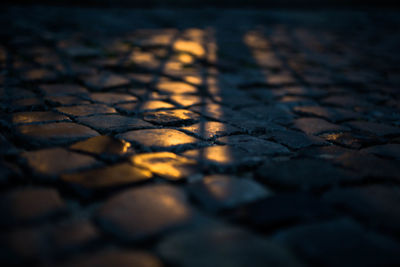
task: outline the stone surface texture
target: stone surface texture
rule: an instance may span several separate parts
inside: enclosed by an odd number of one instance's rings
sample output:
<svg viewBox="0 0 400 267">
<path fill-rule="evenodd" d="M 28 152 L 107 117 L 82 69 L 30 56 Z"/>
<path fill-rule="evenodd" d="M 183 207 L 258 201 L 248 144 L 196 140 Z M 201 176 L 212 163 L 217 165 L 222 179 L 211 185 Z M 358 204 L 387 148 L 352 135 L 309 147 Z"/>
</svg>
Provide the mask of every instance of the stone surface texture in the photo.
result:
<svg viewBox="0 0 400 267">
<path fill-rule="evenodd" d="M 134 266 L 143 267 L 354 266 L 400 266 L 400 14 L 398 10 L 374 9 L 351 10 L 331 9 L 316 10 L 298 9 L 161 9 L 99 8 L 49 5 L 5 5 L 0 10 L 0 204 L 0 266 Z"/>
</svg>

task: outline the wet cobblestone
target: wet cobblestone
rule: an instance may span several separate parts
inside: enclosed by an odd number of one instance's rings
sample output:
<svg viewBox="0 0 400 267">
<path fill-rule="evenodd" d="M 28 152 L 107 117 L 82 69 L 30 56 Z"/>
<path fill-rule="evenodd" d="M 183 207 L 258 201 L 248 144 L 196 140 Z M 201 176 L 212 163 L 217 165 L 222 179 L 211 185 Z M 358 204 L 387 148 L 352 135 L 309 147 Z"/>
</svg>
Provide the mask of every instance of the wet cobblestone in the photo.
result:
<svg viewBox="0 0 400 267">
<path fill-rule="evenodd" d="M 150 267 L 173 266 L 400 266 L 400 108 L 399 79 L 400 45 L 398 12 L 335 11 L 201 10 L 179 10 L 87 9 L 33 6 L 32 8 L 7 7 L 0 11 L 0 39 L 0 266 L 127 266 Z"/>
</svg>

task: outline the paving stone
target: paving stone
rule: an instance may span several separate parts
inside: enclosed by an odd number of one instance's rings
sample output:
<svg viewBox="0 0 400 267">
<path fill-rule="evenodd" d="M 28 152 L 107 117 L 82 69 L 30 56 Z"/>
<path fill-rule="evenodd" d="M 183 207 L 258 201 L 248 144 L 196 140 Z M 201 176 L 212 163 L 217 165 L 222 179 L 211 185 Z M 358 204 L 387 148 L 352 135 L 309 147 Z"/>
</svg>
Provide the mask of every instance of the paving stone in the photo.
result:
<svg viewBox="0 0 400 267">
<path fill-rule="evenodd" d="M 265 230 L 271 230 L 297 224 L 301 222 L 311 222 L 326 219 L 334 216 L 335 214 L 329 205 L 312 195 L 307 193 L 285 193 L 281 194 L 273 195 L 255 202 L 251 203 L 240 208 L 235 211 L 235 219 L 241 222 L 248 224 L 258 229 Z"/>
<path fill-rule="evenodd" d="M 100 55 L 100 50 L 96 49 L 96 48 L 81 46 L 73 46 L 69 47 L 63 48 L 63 52 L 64 52 L 69 56 L 75 58 L 82 58 L 95 57 Z"/>
<path fill-rule="evenodd" d="M 104 230 L 124 240 L 129 240 L 133 241 L 140 240 L 158 235 L 188 223 L 193 219 L 193 213 L 187 202 L 186 197 L 183 192 L 177 188 L 166 185 L 152 185 L 125 191 L 108 200 L 101 208 L 97 215 L 97 219 Z"/>
<path fill-rule="evenodd" d="M 88 96 L 92 99 L 92 100 L 106 104 L 116 104 L 124 102 L 136 101 L 137 99 L 136 97 L 128 94 L 116 93 L 110 93 L 107 92 L 103 93 L 93 93 Z"/>
<path fill-rule="evenodd" d="M 260 181 L 266 183 L 284 187 L 306 189 L 321 188 L 338 184 L 344 182 L 353 182 L 361 179 L 351 173 L 334 166 L 328 161 L 312 159 L 291 159 L 291 160 L 273 163 L 266 163 L 257 170 L 256 174 Z"/>
<path fill-rule="evenodd" d="M 392 233 L 400 234 L 400 208 L 398 204 L 400 200 L 400 189 L 394 186 L 376 185 L 368 185 L 362 187 L 337 189 L 331 190 L 324 194 L 323 199 L 330 204 L 335 206 L 337 209 L 346 211 L 352 215 L 362 219 L 364 221 L 369 222 L 369 224 L 380 229 L 386 230 L 389 234 Z"/>
<path fill-rule="evenodd" d="M 49 84 L 45 85 L 40 85 L 40 88 L 43 93 L 47 96 L 57 96 L 76 95 L 84 95 L 88 94 L 88 90 L 78 85 L 70 84 Z"/>
<path fill-rule="evenodd" d="M 271 195 L 272 193 L 267 189 L 260 185 L 256 182 L 248 179 L 231 176 L 221 175 L 210 175 L 205 177 L 200 181 L 193 184 L 189 188 L 192 196 L 204 207 L 208 210 L 215 211 L 221 211 L 221 210 L 234 208 L 237 206 L 256 201 L 257 200 Z"/>
<path fill-rule="evenodd" d="M 400 144 L 386 144 L 382 145 L 379 145 L 366 148 L 361 150 L 362 151 L 360 152 L 376 154 L 375 155 L 389 158 L 400 159 Z"/>
<path fill-rule="evenodd" d="M 153 255 L 147 252 L 132 250 L 104 250 L 95 253 L 84 255 L 78 258 L 74 258 L 58 266 L 67 267 L 89 267 L 93 266 L 100 267 L 116 266 L 123 267 L 129 267 L 133 266 L 138 267 L 163 267 L 162 263 Z"/>
<path fill-rule="evenodd" d="M 56 190 L 45 188 L 28 188 L 14 190 L 3 194 L 0 200 L 0 209 L 3 215 L 0 224 L 3 226 L 15 226 L 18 224 L 22 224 L 38 222 L 44 219 L 58 215 L 66 211 L 66 206 Z"/>
<path fill-rule="evenodd" d="M 212 118 L 216 120 L 222 121 L 226 121 L 236 115 L 237 116 L 236 112 L 229 108 L 222 106 L 218 104 L 209 104 L 205 105 L 199 106 L 194 106 L 189 109 L 192 110 L 201 114 L 204 116 Z"/>
<path fill-rule="evenodd" d="M 203 139 L 209 140 L 218 137 L 228 135 L 239 132 L 239 129 L 231 125 L 218 122 L 210 121 L 201 121 L 201 122 L 188 126 L 180 128 L 183 129 L 181 130 L 187 131 L 196 135 Z"/>
<path fill-rule="evenodd" d="M 75 220 L 71 222 L 65 222 L 34 228 L 27 228 L 15 230 L 7 233 L 3 239 L 4 245 L 8 253 L 7 258 L 7 263 L 18 265 L 26 264 L 38 261 L 44 261 L 61 256 L 67 255 L 68 253 L 77 252 L 81 249 L 92 245 L 99 240 L 99 235 L 96 229 L 89 221 L 83 220 Z"/>
<path fill-rule="evenodd" d="M 197 96 L 198 95 L 172 95 L 170 98 L 172 101 L 184 107 L 190 106 L 202 103 L 205 103 L 207 100 L 205 98 Z"/>
<path fill-rule="evenodd" d="M 63 144 L 80 140 L 98 135 L 98 133 L 85 126 L 80 125 L 75 123 L 63 122 L 58 123 L 52 123 L 40 125 L 26 125 L 18 126 L 17 129 L 18 133 L 24 138 L 29 140 L 30 143 L 35 144 Z"/>
<path fill-rule="evenodd" d="M 357 96 L 331 96 L 324 99 L 323 98 L 323 103 L 342 107 L 356 107 L 373 106 L 361 97 Z"/>
<path fill-rule="evenodd" d="M 170 81 L 164 81 L 157 83 L 156 88 L 156 89 L 164 93 L 173 94 L 180 94 L 197 93 L 198 89 L 194 86 L 187 83 Z"/>
<path fill-rule="evenodd" d="M 35 112 L 24 112 L 14 113 L 12 117 L 12 122 L 15 124 L 23 124 L 43 122 L 65 121 L 69 121 L 71 120 L 67 117 L 58 113 L 53 112 L 41 111 L 37 111 Z"/>
<path fill-rule="evenodd" d="M 34 69 L 28 70 L 24 72 L 21 74 L 21 78 L 25 81 L 33 81 L 31 82 L 37 81 L 35 82 L 42 81 L 51 81 L 56 79 L 56 73 L 47 69 L 43 68 L 38 68 L 40 69 Z"/>
<path fill-rule="evenodd" d="M 371 154 L 364 153 L 360 152 L 347 152 L 334 159 L 336 163 L 356 172 L 360 176 L 372 178 L 386 178 L 400 180 L 400 167 L 397 161 L 391 160 L 387 160 L 379 158 Z"/>
<path fill-rule="evenodd" d="M 225 145 L 226 146 L 211 146 L 198 149 L 189 150 L 184 152 L 183 155 L 187 157 L 198 161 L 204 164 L 211 164 L 223 169 L 228 168 L 233 168 L 245 166 L 253 166 L 264 160 L 258 156 L 250 155 L 246 155 L 245 151 L 239 148 Z"/>
<path fill-rule="evenodd" d="M 398 243 L 389 238 L 373 232 L 368 231 L 362 228 L 356 223 L 348 219 L 339 219 L 334 221 L 329 221 L 324 223 L 301 225 L 281 232 L 275 235 L 275 240 L 279 241 L 296 251 L 299 257 L 306 259 L 311 263 L 320 266 L 382 266 L 399 265 L 400 259 L 398 252 L 400 248 Z"/>
<path fill-rule="evenodd" d="M 294 122 L 294 126 L 307 134 L 314 135 L 316 135 L 328 132 L 338 132 L 349 131 L 349 128 L 345 126 L 341 126 L 334 124 L 328 122 L 324 120 L 316 118 L 299 118 Z"/>
<path fill-rule="evenodd" d="M 334 108 L 318 106 L 299 106 L 294 108 L 294 111 L 299 113 L 302 114 L 315 116 L 323 118 L 333 122 L 337 122 L 341 121 L 358 119 L 363 117 L 362 115 L 347 109 L 339 108 Z"/>
<path fill-rule="evenodd" d="M 37 109 L 42 108 L 44 104 L 42 100 L 43 99 L 35 98 L 27 98 L 23 99 L 15 100 L 10 103 L 8 103 L 8 109 L 14 111 L 25 111 L 23 110 L 31 111 Z"/>
<path fill-rule="evenodd" d="M 100 155 L 122 155 L 129 152 L 129 148 L 131 147 L 130 143 L 123 140 L 118 139 L 107 136 L 96 136 L 83 141 L 78 142 L 70 146 L 70 149 L 77 150 L 89 153 Z"/>
<path fill-rule="evenodd" d="M 127 113 L 132 114 L 139 113 L 147 111 L 156 110 L 162 109 L 175 108 L 175 106 L 169 103 L 163 101 L 155 100 L 147 100 L 149 101 L 142 102 L 128 103 L 120 104 L 116 105 L 117 108 Z"/>
<path fill-rule="evenodd" d="M 145 147 L 150 147 L 156 149 L 162 149 L 174 147 L 182 145 L 192 145 L 198 141 L 194 138 L 179 131 L 172 129 L 149 129 L 147 130 L 142 130 L 130 131 L 119 135 L 116 137 L 123 139 L 133 142 L 137 143 Z"/>
<path fill-rule="evenodd" d="M 61 96 L 55 95 L 57 96 L 49 96 L 45 97 L 46 103 L 47 101 L 50 105 L 57 106 L 63 105 L 64 106 L 83 105 L 91 104 L 90 103 L 90 102 L 86 100 L 83 100 L 83 99 L 76 96 L 61 95 Z"/>
<path fill-rule="evenodd" d="M 36 172 L 43 175 L 52 176 L 81 169 L 87 168 L 100 163 L 90 156 L 89 156 L 69 151 L 65 149 L 61 148 L 50 148 L 40 150 L 23 152 L 21 156 L 26 160 L 30 168 Z"/>
<path fill-rule="evenodd" d="M 152 112 L 144 113 L 144 120 L 148 121 L 154 124 L 165 125 L 163 126 L 185 125 L 192 124 L 198 121 L 199 121 L 200 117 L 199 115 L 191 111 L 183 109 L 175 109 L 173 110 L 164 110 Z"/>
<path fill-rule="evenodd" d="M 68 115 L 75 116 L 85 116 L 97 114 L 113 113 L 117 113 L 117 112 L 114 108 L 101 104 L 92 104 L 88 105 L 70 106 L 64 107 L 60 107 L 56 108 L 58 112 L 64 113 Z"/>
<path fill-rule="evenodd" d="M 77 121 L 83 124 L 102 132 L 118 132 L 131 130 L 134 129 L 151 128 L 155 127 L 153 125 L 147 122 L 137 118 L 130 117 L 118 115 L 114 115 L 95 115 L 94 116 L 77 118 Z"/>
<path fill-rule="evenodd" d="M 170 152 L 160 152 L 156 153 L 149 153 L 139 154 L 132 157 L 131 160 L 134 165 L 137 166 L 148 169 L 155 174 L 170 180 L 178 180 L 186 178 L 197 173 L 195 166 L 196 161 L 192 160 L 182 157 Z"/>
<path fill-rule="evenodd" d="M 321 138 L 315 136 L 311 136 L 304 134 L 300 132 L 287 130 L 274 130 L 258 137 L 267 140 L 272 140 L 280 144 L 282 144 L 292 149 L 298 149 L 308 147 L 314 145 L 323 145 L 327 143 Z"/>
<path fill-rule="evenodd" d="M 87 86 L 91 88 L 100 89 L 104 89 L 118 87 L 126 86 L 130 84 L 130 80 L 127 79 L 122 76 L 116 74 L 110 73 L 98 73 L 100 74 L 93 75 L 85 78 L 84 81 Z"/>
<path fill-rule="evenodd" d="M 371 135 L 362 134 L 356 133 L 344 132 L 346 133 L 332 133 L 320 135 L 320 137 L 325 139 L 326 140 L 339 145 L 355 149 L 359 149 L 364 146 L 374 144 L 380 143 L 384 142 L 384 139 Z"/>
<path fill-rule="evenodd" d="M 260 155 L 287 154 L 291 152 L 285 147 L 279 144 L 254 137 L 246 135 L 234 135 L 232 136 L 228 136 L 216 139 L 217 141 L 243 149 L 245 151 L 249 154 Z"/>
<path fill-rule="evenodd" d="M 358 130 L 363 131 L 369 132 L 379 136 L 395 135 L 399 135 L 400 133 L 400 128 L 384 124 L 371 122 L 359 121 L 354 121 L 347 123 L 349 126 Z"/>
<path fill-rule="evenodd" d="M 241 109 L 241 111 L 246 112 L 257 118 L 271 122 L 285 125 L 290 124 L 293 120 L 293 115 L 286 109 L 280 106 L 276 105 L 277 106 L 258 106 Z"/>
<path fill-rule="evenodd" d="M 223 227 L 220 226 L 216 227 L 211 227 L 189 231 L 183 231 L 165 238 L 157 247 L 159 254 L 168 262 L 173 265 L 185 267 L 191 266 L 192 267 L 207 266 L 211 264 L 214 266 L 229 266 L 234 267 L 257 266 L 304 266 L 285 248 L 280 246 L 273 242 L 259 237 L 242 230 L 228 226 Z"/>
<path fill-rule="evenodd" d="M 151 179 L 152 175 L 150 171 L 133 166 L 129 163 L 122 163 L 113 165 L 76 173 L 62 175 L 61 180 L 71 185 L 77 193 L 83 196 L 90 196 L 98 191 L 110 189 L 141 182 L 147 181 Z"/>
</svg>

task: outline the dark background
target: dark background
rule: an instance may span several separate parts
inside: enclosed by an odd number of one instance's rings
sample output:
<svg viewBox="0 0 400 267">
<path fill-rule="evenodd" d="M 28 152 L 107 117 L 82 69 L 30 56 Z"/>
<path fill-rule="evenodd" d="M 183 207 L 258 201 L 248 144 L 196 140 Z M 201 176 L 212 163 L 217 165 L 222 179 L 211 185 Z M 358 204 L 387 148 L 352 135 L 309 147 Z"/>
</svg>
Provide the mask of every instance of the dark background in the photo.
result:
<svg viewBox="0 0 400 267">
<path fill-rule="evenodd" d="M 186 7 L 193 8 L 200 7 L 227 7 L 250 8 L 254 7 L 261 8 L 279 7 L 286 8 L 299 8 L 318 7 L 322 8 L 327 7 L 371 7 L 395 7 L 396 5 L 395 1 L 387 0 L 234 0 L 236 1 L 230 0 L 4 0 L 2 4 L 23 5 L 31 4 L 60 5 L 85 6 L 110 7 Z"/>
</svg>

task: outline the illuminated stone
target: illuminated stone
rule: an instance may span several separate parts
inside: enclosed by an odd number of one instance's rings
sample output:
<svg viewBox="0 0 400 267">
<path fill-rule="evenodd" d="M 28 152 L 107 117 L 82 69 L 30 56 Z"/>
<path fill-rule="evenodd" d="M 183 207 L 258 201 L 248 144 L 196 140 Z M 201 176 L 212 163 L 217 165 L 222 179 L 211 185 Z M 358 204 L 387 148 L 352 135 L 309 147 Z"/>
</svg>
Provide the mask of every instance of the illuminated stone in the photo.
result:
<svg viewBox="0 0 400 267">
<path fill-rule="evenodd" d="M 119 135 L 116 137 L 127 140 L 131 142 L 135 142 L 141 145 L 147 147 L 162 148 L 175 147 L 173 146 L 193 144 L 197 142 L 198 140 L 194 138 L 179 131 L 172 129 L 147 129 L 145 130 L 140 130 L 130 131 Z"/>
<path fill-rule="evenodd" d="M 153 110 L 170 108 L 174 108 L 175 106 L 169 103 L 163 101 L 155 100 L 147 100 L 149 101 L 142 102 L 128 103 L 120 104 L 116 105 L 117 108 L 122 110 L 128 113 L 136 113 Z"/>
<path fill-rule="evenodd" d="M 130 163 L 122 163 L 118 164 L 99 168 L 81 172 L 77 173 L 67 174 L 61 176 L 61 180 L 62 180 L 75 186 L 77 191 L 88 189 L 103 189 L 115 187 L 129 184 L 141 182 L 149 180 L 152 176 L 151 172 L 143 169 L 132 166 Z M 83 191 L 79 193 L 86 194 Z"/>
<path fill-rule="evenodd" d="M 15 113 L 13 114 L 12 119 L 13 123 L 18 124 L 25 124 L 39 122 L 43 122 L 60 121 L 65 120 L 69 121 L 71 120 L 67 117 L 58 113 L 45 111 L 33 111 L 31 112 L 23 112 Z"/>
<path fill-rule="evenodd" d="M 125 240 L 140 240 L 151 237 L 176 227 L 181 226 L 190 222 L 193 215 L 186 198 L 185 194 L 177 188 L 169 185 L 152 185 L 125 191 L 109 199 L 100 209 L 97 215 L 98 221 L 104 230 Z"/>
<path fill-rule="evenodd" d="M 183 40 L 179 40 L 174 43 L 174 50 L 181 52 L 185 52 L 194 55 L 199 58 L 204 56 L 205 55 L 205 51 L 201 44 L 200 44 L 196 42 Z"/>
<path fill-rule="evenodd" d="M 97 137 L 90 138 L 86 140 L 74 144 L 69 148 L 76 150 L 82 151 L 95 154 L 113 154 L 120 155 L 128 152 L 128 150 L 131 146 L 130 143 L 123 140 L 116 139 L 108 136 L 95 136 Z"/>
<path fill-rule="evenodd" d="M 182 106 L 189 106 L 202 103 L 206 101 L 204 98 L 198 96 L 192 95 L 173 95 L 169 98 L 173 101 L 178 104 Z"/>
<path fill-rule="evenodd" d="M 197 88 L 192 85 L 186 83 L 173 81 L 162 81 L 157 84 L 156 87 L 159 91 L 171 94 L 179 94 L 196 93 L 198 92 Z"/>
<path fill-rule="evenodd" d="M 42 150 L 22 152 L 22 157 L 27 160 L 27 162 L 31 169 L 38 173 L 46 175 L 55 175 L 80 169 L 89 167 L 95 164 L 100 164 L 95 159 L 89 156 L 69 151 L 65 149 L 61 148 L 51 148 Z"/>
<path fill-rule="evenodd" d="M 188 110 L 182 109 L 175 109 L 173 110 L 164 110 L 146 113 L 144 115 L 144 120 L 151 122 L 155 124 L 166 125 L 166 126 L 171 125 L 189 124 L 194 123 L 199 120 L 200 116 L 198 114 Z"/>
<path fill-rule="evenodd" d="M 205 121 L 189 126 L 183 127 L 180 129 L 185 130 L 191 132 L 199 136 L 204 139 L 211 139 L 217 137 L 231 134 L 239 131 L 239 129 L 235 127 L 230 125 L 212 121 Z"/>
<path fill-rule="evenodd" d="M 195 167 L 196 161 L 192 160 L 182 157 L 170 152 L 160 152 L 156 153 L 148 153 L 136 155 L 131 158 L 132 161 L 135 166 L 139 166 L 148 169 L 153 173 L 171 180 L 178 180 L 189 176 L 195 173 Z"/>
</svg>

